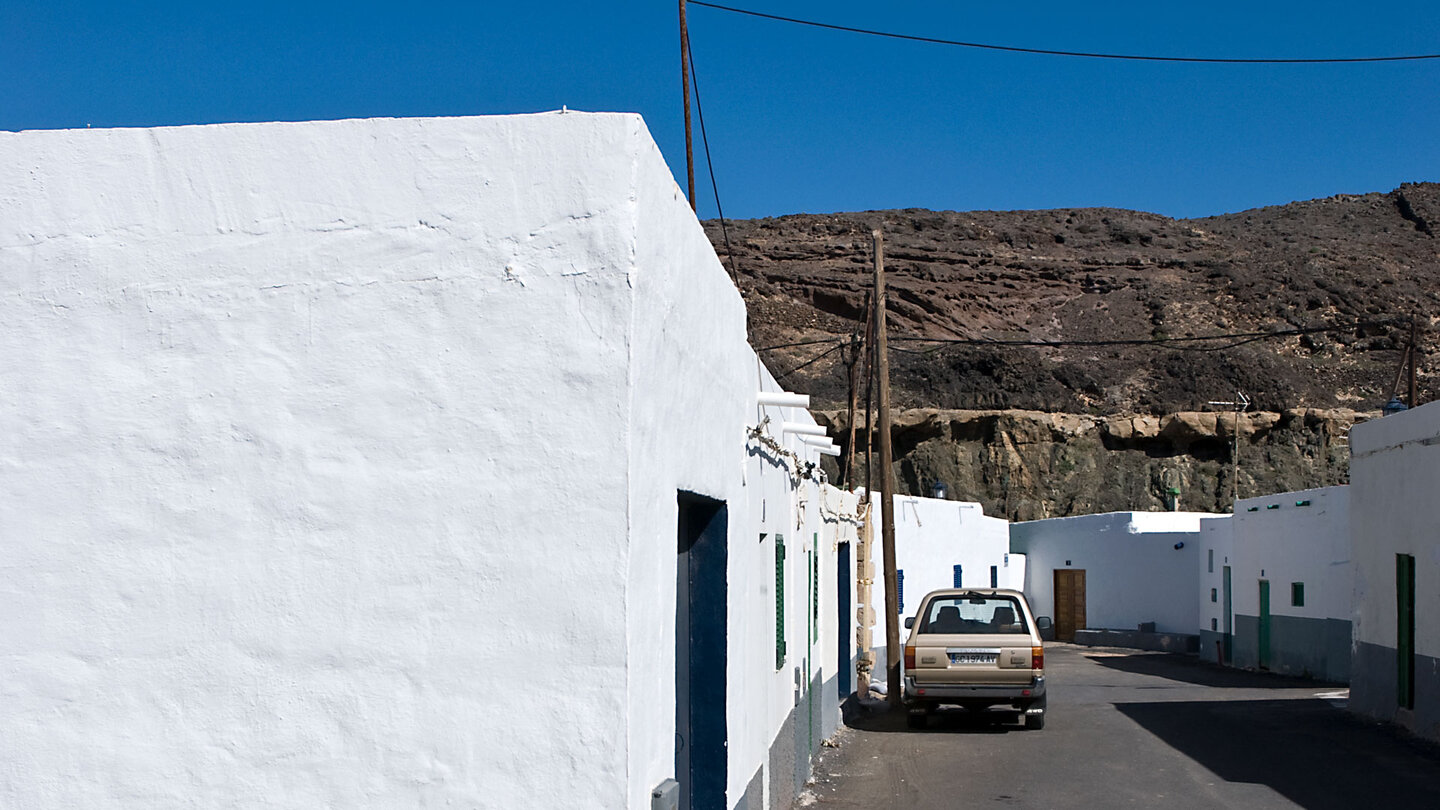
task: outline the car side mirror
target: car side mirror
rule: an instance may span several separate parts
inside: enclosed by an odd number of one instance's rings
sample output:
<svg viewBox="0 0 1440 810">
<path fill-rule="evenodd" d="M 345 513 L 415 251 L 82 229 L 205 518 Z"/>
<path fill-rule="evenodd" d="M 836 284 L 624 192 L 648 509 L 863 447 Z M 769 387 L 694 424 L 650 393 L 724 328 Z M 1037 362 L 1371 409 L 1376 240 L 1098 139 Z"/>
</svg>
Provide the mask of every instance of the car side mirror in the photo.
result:
<svg viewBox="0 0 1440 810">
<path fill-rule="evenodd" d="M 904 621 L 904 628 L 908 630 L 912 628 L 914 623 L 914 617 L 907 617 Z"/>
<path fill-rule="evenodd" d="M 1051 618 L 1047 616 L 1041 616 L 1036 618 L 1036 623 L 1037 629 L 1044 630 L 1052 629 L 1053 624 Z"/>
</svg>

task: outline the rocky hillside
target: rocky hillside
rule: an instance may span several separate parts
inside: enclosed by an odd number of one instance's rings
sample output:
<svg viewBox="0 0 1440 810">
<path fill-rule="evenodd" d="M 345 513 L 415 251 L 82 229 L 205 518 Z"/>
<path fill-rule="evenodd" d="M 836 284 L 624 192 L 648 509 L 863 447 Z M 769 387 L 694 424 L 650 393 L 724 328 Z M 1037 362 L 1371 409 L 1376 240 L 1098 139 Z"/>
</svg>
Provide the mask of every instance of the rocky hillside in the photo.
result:
<svg viewBox="0 0 1440 810">
<path fill-rule="evenodd" d="M 897 474 L 911 492 L 945 479 L 956 497 L 982 501 L 992 513 L 1026 518 L 1116 509 L 1166 509 L 1169 489 L 1181 489 L 1181 508 L 1227 510 L 1231 445 L 1222 423 L 1213 435 L 1178 441 L 1188 423 L 1213 419 L 1208 402 L 1247 394 L 1255 417 L 1240 422 L 1240 495 L 1345 481 L 1345 430 L 1389 397 L 1412 316 L 1426 347 L 1440 311 L 1440 185 L 1408 184 L 1388 193 L 1352 194 L 1189 221 L 1112 208 L 960 213 L 909 210 L 781 217 L 729 223 L 729 252 L 718 222 L 706 223 L 721 258 L 733 266 L 749 307 L 751 341 L 790 389 L 809 392 L 842 423 L 848 394 L 844 341 L 863 330 L 870 279 L 870 231 L 885 234 L 894 407 L 906 413 L 897 427 Z M 1435 364 L 1423 355 L 1419 375 L 1420 401 L 1429 400 Z M 1119 424 L 1143 426 L 1127 437 Z"/>
</svg>

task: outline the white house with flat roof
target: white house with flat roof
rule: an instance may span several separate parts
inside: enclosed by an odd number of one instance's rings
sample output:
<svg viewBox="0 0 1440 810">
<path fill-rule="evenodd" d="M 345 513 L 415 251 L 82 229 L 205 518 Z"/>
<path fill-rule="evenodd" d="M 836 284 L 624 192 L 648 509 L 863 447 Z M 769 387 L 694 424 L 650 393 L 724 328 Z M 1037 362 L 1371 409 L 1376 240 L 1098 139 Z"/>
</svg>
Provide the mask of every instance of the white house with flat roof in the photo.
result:
<svg viewBox="0 0 1440 810">
<path fill-rule="evenodd" d="M 6 540 L 0 622 L 1 795 L 11 807 L 376 806 L 649 808 L 653 791 L 679 790 L 694 807 L 788 807 L 824 734 L 835 725 L 854 633 L 843 603 L 856 501 L 820 483 L 815 448 L 784 427 L 815 424 L 777 385 L 746 343 L 745 308 L 638 115 L 573 113 L 477 118 L 401 119 L 0 133 L 0 536 Z"/>
<path fill-rule="evenodd" d="M 1197 564 L 1201 519 L 1215 516 L 1203 513 L 1171 512 L 1121 512 L 1013 523 L 1010 527 L 1010 549 L 1027 555 L 1025 591 L 1035 614 L 1053 617 L 1057 639 L 1072 640 L 1076 629 L 1112 629 L 1134 631 L 1139 625 L 1153 623 L 1159 633 L 1194 634 L 1199 624 Z"/>
<path fill-rule="evenodd" d="M 1201 657 L 1234 665 L 1341 682 L 1349 680 L 1353 583 L 1349 486 L 1335 486 L 1238 500 L 1233 518 L 1202 521 L 1200 563 Z"/>
<path fill-rule="evenodd" d="M 1395 722 L 1431 740 L 1440 740 L 1440 531 L 1440 497 L 1440 405 L 1439 401 L 1355 426 L 1351 431 L 1350 532 L 1353 544 L 1354 589 L 1350 708 L 1369 717 Z"/>
</svg>

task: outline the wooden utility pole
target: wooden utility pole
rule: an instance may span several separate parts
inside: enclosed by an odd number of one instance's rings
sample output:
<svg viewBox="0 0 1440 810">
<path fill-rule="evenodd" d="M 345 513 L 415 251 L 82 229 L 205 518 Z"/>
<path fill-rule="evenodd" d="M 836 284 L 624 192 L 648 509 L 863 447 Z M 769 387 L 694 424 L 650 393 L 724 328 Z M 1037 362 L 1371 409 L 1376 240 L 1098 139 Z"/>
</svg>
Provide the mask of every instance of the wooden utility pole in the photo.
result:
<svg viewBox="0 0 1440 810">
<path fill-rule="evenodd" d="M 879 413 L 880 475 L 883 555 L 885 589 L 887 668 L 887 698 L 893 710 L 902 705 L 899 597 L 897 578 L 893 500 L 894 491 L 889 403 L 889 375 L 886 330 L 886 301 L 882 236 L 880 230 L 873 230 L 872 235 L 874 258 L 875 309 L 874 324 L 876 342 Z"/>
<path fill-rule="evenodd" d="M 696 200 L 690 105 L 689 52 L 687 16 L 687 0 L 679 0 L 679 11 L 682 87 L 688 190 L 688 198 L 694 212 L 696 208 Z"/>
<path fill-rule="evenodd" d="M 860 343 L 858 333 L 852 333 L 849 350 L 848 365 L 849 400 L 848 425 L 848 437 L 844 475 L 843 488 L 850 491 L 854 484 L 854 475 L 856 440 L 856 415 L 858 404 L 857 368 L 860 357 Z"/>
</svg>

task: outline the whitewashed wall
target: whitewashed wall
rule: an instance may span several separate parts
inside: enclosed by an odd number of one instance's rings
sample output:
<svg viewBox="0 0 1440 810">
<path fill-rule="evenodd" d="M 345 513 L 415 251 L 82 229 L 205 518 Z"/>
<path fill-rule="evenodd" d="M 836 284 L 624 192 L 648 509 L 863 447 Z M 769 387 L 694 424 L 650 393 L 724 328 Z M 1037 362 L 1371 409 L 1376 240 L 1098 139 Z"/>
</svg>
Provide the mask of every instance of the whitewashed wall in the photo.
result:
<svg viewBox="0 0 1440 810">
<path fill-rule="evenodd" d="M 1430 403 L 1405 412 L 1357 425 L 1351 431 L 1351 530 L 1354 546 L 1354 652 L 1351 681 L 1351 708 L 1367 715 L 1398 722 L 1431 739 L 1440 739 L 1440 534 L 1436 530 L 1440 517 L 1440 403 Z M 1416 700 L 1413 711 L 1396 708 L 1396 554 L 1413 555 L 1415 567 L 1415 606 Z"/>
<path fill-rule="evenodd" d="M 954 587 L 954 565 L 962 565 L 963 586 L 991 587 L 990 570 L 993 565 L 997 570 L 998 586 L 1020 588 L 1023 584 L 1023 556 L 1010 554 L 1009 522 L 1004 519 L 984 515 L 981 505 L 976 503 L 901 495 L 894 495 L 896 568 L 903 573 L 900 637 L 904 639 L 903 617 L 912 616 L 924 595 L 934 590 Z M 883 663 L 886 659 L 886 624 L 891 618 L 885 608 L 883 565 L 883 541 L 880 530 L 882 510 L 877 499 L 873 556 L 876 570 L 870 596 L 877 618 L 874 633 L 874 648 L 877 665 L 875 677 L 883 681 Z"/>
<path fill-rule="evenodd" d="M 1235 612 L 1254 616 L 1259 612 L 1258 581 L 1263 578 L 1271 582 L 1271 614 L 1320 619 L 1333 618 L 1349 621 L 1352 610 L 1353 580 L 1351 568 L 1350 517 L 1350 493 L 1348 485 L 1276 494 L 1238 501 L 1233 521 L 1236 563 L 1232 570 Z M 1290 605 L 1291 582 L 1305 583 L 1304 607 Z"/>
<path fill-rule="evenodd" d="M 1053 616 L 1053 571 L 1060 568 L 1086 569 L 1087 626 L 1091 628 L 1133 630 L 1142 622 L 1155 622 L 1158 632 L 1193 634 L 1198 624 L 1198 581 L 1196 575 L 1201 519 L 1211 515 L 1180 512 L 1123 512 L 1015 523 L 1010 526 L 1011 549 L 1027 554 L 1027 595 L 1035 614 Z"/>
<path fill-rule="evenodd" d="M 813 495 L 803 502 L 782 472 L 748 455 L 744 427 L 755 423 L 754 391 L 774 384 L 745 344 L 744 308 L 637 115 L 549 115 L 0 134 L 0 479 L 0 536 L 8 540 L 0 617 L 1 739 L 0 805 L 29 807 L 336 806 L 640 807 L 674 767 L 676 489 L 698 492 L 730 503 L 730 806 L 740 803 L 796 700 L 790 672 L 773 665 L 772 564 L 756 537 L 774 523 L 809 538 L 822 524 Z M 786 614 L 798 641 L 809 609 L 803 570 L 794 562 Z"/>
<path fill-rule="evenodd" d="M 1223 645 L 1226 628 L 1224 613 L 1224 568 L 1236 559 L 1233 520 L 1228 516 L 1204 518 L 1200 521 L 1200 534 L 1198 554 L 1199 599 L 1198 603 L 1200 644 L 1199 655 L 1203 660 L 1217 662 L 1224 658 Z M 1231 632 L 1233 633 L 1233 595 Z M 1217 641 L 1223 646 L 1219 649 L 1215 646 Z M 1234 574 L 1232 566 L 1232 587 L 1234 582 Z"/>
</svg>

